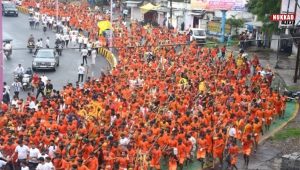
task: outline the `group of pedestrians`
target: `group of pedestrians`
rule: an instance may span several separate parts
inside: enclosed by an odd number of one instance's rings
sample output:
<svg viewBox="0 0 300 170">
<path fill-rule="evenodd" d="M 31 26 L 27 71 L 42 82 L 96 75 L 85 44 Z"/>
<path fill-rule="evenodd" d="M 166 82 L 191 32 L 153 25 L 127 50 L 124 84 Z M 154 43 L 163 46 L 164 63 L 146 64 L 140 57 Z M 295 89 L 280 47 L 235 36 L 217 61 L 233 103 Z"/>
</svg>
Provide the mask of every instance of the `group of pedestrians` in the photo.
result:
<svg viewBox="0 0 300 170">
<path fill-rule="evenodd" d="M 48 97 L 38 100 L 39 95 L 47 92 L 47 85 L 41 77 L 36 85 L 38 94 L 34 97 L 29 93 L 26 99 L 14 98 L 11 103 L 1 103 L 0 126 L 0 150 L 3 156 L 1 160 L 8 166 L 18 167 L 25 166 L 46 166 L 45 159 L 57 169 L 77 170 L 120 169 L 159 169 L 163 167 L 160 160 L 164 160 L 169 170 L 182 169 L 189 166 L 193 161 L 200 161 L 202 168 L 211 165 L 220 168 L 237 169 L 238 157 L 242 153 L 244 160 L 244 169 L 248 167 L 251 154 L 257 151 L 259 138 L 268 131 L 272 122 L 284 117 L 285 105 L 285 97 L 271 87 L 273 77 L 265 74 L 272 71 L 261 65 L 257 57 L 250 61 L 242 52 L 236 56 L 225 48 L 213 48 L 199 47 L 193 42 L 187 46 L 179 46 L 185 43 L 186 37 L 166 28 L 144 27 L 136 23 L 131 23 L 130 28 L 121 24 L 114 32 L 114 42 L 119 55 L 119 64 L 109 73 L 98 78 L 83 80 L 87 55 L 93 55 L 94 49 L 89 48 L 88 43 L 78 37 L 78 43 L 82 44 L 81 54 L 83 61 L 78 68 L 78 83 L 65 85 L 61 90 L 50 93 Z M 77 23 L 70 18 L 70 23 Z M 30 157 L 30 149 L 34 150 Z M 218 52 L 222 54 L 219 58 Z"/>
<path fill-rule="evenodd" d="M 23 75 L 27 73 L 21 64 L 20 63 L 14 71 L 14 82 L 13 82 L 10 87 L 6 82 L 4 82 L 3 87 L 3 102 L 7 104 L 13 103 L 13 101 L 20 98 L 19 93 L 23 90 L 24 90 L 22 79 L 23 79 Z M 46 75 L 44 74 L 40 76 L 36 73 L 32 74 L 34 75 L 29 75 L 32 76 L 32 77 L 28 83 L 30 83 L 29 87 L 31 87 L 31 92 L 34 92 L 36 89 L 36 98 L 37 98 L 41 95 L 44 97 L 50 97 L 53 91 L 53 85 Z M 11 91 L 13 92 L 12 96 L 13 96 L 11 99 Z"/>
<path fill-rule="evenodd" d="M 219 49 L 215 48 L 198 47 L 194 42 L 187 46 L 176 46 L 185 42 L 186 38 L 171 30 L 164 28 L 143 27 L 136 23 L 132 23 L 129 29 L 123 25 L 115 30 L 114 42 L 118 51 L 120 64 L 109 73 L 98 78 L 82 80 L 85 69 L 83 62 L 78 69 L 78 81 L 83 83 L 67 84 L 60 90 L 51 93 L 49 97 L 38 98 L 41 92 L 37 91 L 37 96 L 28 95 L 26 99 L 14 99 L 11 104 L 1 103 L 0 128 L 1 138 L 0 149 L 4 156 L 3 160 L 9 164 L 17 167 L 25 162 L 30 165 L 30 159 L 25 160 L 15 147 L 26 145 L 31 149 L 38 148 L 40 152 L 47 155 L 56 169 L 87 169 L 91 170 L 106 169 L 162 169 L 162 159 L 170 170 L 182 169 L 195 161 L 199 161 L 202 167 L 220 164 L 220 169 L 226 165 L 231 169 L 237 169 L 238 155 L 243 154 L 246 169 L 253 152 L 257 151 L 260 138 L 275 120 L 284 117 L 285 105 L 285 98 L 271 88 L 272 78 L 265 74 L 269 68 L 264 68 L 256 57 L 250 61 L 241 53 L 236 56 L 232 53 L 226 51 L 226 47 L 221 48 L 222 56 L 218 57 Z M 88 54 L 88 48 L 82 47 L 82 57 Z M 152 54 L 150 59 L 144 56 L 147 52 Z M 38 87 L 45 88 L 45 83 L 39 83 Z M 134 44 L 142 48 L 131 48 Z M 169 41 L 176 45 L 171 46 Z"/>
</svg>

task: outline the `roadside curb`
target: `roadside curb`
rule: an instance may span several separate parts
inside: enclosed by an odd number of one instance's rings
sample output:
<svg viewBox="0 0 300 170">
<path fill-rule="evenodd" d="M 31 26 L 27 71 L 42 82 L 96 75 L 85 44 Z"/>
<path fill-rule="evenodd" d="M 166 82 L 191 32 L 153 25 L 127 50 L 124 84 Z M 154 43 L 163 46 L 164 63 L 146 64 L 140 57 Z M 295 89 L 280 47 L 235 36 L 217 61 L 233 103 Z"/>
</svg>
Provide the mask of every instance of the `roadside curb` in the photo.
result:
<svg viewBox="0 0 300 170">
<path fill-rule="evenodd" d="M 109 50 L 103 47 L 100 47 L 98 51 L 100 55 L 101 55 L 107 60 L 109 64 L 111 69 L 112 69 L 117 66 L 117 60 L 114 54 Z"/>
<path fill-rule="evenodd" d="M 28 14 L 29 12 L 28 8 L 21 6 L 17 6 L 17 8 L 21 13 Z"/>
<path fill-rule="evenodd" d="M 260 144 L 271 137 L 275 135 L 274 134 L 281 130 L 282 129 L 291 121 L 296 117 L 299 110 L 299 103 L 296 103 L 294 110 L 291 117 L 286 121 L 284 122 L 280 125 L 274 129 L 269 133 L 265 135 L 264 134 L 260 140 L 259 140 L 258 144 Z"/>
</svg>

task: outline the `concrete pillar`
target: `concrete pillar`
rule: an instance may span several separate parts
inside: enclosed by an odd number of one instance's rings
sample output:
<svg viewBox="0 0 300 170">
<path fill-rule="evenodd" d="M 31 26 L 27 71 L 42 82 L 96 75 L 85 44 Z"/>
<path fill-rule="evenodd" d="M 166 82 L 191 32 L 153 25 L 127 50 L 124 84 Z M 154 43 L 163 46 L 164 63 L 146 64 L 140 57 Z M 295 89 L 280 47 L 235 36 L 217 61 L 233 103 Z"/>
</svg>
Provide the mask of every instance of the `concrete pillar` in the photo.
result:
<svg viewBox="0 0 300 170">
<path fill-rule="evenodd" d="M 225 10 L 220 11 L 222 12 L 221 28 L 221 35 L 220 42 L 223 43 L 224 43 L 225 39 L 225 32 L 226 18 L 226 12 L 228 11 Z"/>
</svg>

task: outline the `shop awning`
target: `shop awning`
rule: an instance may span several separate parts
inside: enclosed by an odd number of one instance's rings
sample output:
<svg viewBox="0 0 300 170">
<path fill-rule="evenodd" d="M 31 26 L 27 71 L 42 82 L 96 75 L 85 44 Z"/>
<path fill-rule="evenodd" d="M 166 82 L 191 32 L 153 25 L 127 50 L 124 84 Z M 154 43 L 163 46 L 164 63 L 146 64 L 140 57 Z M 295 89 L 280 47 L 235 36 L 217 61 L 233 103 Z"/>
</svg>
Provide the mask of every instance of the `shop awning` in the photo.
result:
<svg viewBox="0 0 300 170">
<path fill-rule="evenodd" d="M 142 13 L 146 13 L 151 10 L 155 10 L 159 8 L 160 6 L 161 5 L 156 6 L 150 3 L 149 3 L 145 5 L 140 7 L 140 8 L 142 12 Z"/>
</svg>

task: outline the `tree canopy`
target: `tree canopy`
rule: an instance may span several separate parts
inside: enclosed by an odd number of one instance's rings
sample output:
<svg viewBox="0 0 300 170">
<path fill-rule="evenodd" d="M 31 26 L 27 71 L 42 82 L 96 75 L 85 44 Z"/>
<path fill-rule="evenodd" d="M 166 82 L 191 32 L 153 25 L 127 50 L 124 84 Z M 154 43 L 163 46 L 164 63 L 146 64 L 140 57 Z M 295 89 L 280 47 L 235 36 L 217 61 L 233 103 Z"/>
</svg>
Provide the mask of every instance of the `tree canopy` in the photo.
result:
<svg viewBox="0 0 300 170">
<path fill-rule="evenodd" d="M 278 14 L 280 13 L 281 1 L 279 0 L 248 0 L 248 4 L 247 5 L 249 12 L 253 13 L 253 14 L 257 15 L 258 19 L 258 20 L 263 22 L 263 26 L 262 31 L 263 31 L 269 34 L 273 33 L 273 32 L 278 30 L 278 22 L 271 22 L 270 19 L 270 15 L 274 14 Z"/>
<path fill-rule="evenodd" d="M 236 19 L 233 15 L 233 17 L 226 20 L 226 21 L 230 26 L 230 33 L 233 27 L 234 29 L 235 27 L 235 33 L 237 36 L 238 32 L 238 28 L 243 27 L 244 23 L 244 20 L 240 19 Z"/>
</svg>

